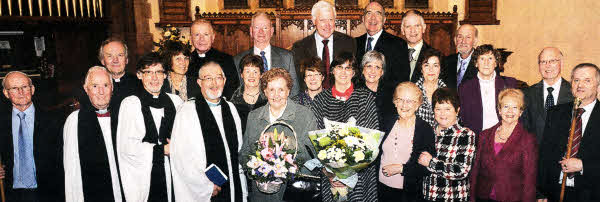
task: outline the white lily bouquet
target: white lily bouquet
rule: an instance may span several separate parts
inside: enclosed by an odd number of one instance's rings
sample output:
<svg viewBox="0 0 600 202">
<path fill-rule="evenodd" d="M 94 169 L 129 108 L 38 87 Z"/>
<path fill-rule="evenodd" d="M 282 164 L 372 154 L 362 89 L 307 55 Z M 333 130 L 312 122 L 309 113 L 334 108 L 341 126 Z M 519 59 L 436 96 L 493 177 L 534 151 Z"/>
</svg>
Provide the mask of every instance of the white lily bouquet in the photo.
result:
<svg viewBox="0 0 600 202">
<path fill-rule="evenodd" d="M 324 119 L 326 129 L 313 131 L 309 131 L 309 137 L 315 149 L 318 153 L 317 158 L 308 162 L 304 165 L 310 169 L 319 166 L 314 164 L 324 165 L 328 172 L 335 174 L 335 179 L 345 184 L 345 187 L 332 187 L 331 190 L 336 200 L 341 201 L 347 200 L 348 193 L 356 184 L 358 180 L 358 176 L 357 172 L 367 167 L 377 158 L 379 151 L 379 145 L 383 137 L 383 132 L 376 130 L 356 126 L 352 117 L 348 123 L 335 122 Z"/>
</svg>

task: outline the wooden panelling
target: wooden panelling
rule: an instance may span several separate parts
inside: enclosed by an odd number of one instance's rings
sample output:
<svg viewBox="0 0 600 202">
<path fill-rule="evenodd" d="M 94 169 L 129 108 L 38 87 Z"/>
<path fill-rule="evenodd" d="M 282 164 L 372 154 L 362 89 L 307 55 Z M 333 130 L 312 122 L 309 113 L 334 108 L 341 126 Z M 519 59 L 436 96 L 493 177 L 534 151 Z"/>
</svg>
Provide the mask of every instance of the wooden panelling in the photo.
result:
<svg viewBox="0 0 600 202">
<path fill-rule="evenodd" d="M 217 35 L 212 47 L 232 55 L 248 49 L 252 46 L 252 41 L 249 35 L 249 26 L 253 12 L 249 13 L 236 13 L 223 12 L 219 13 L 197 13 L 194 19 L 203 19 L 211 21 L 215 29 Z M 272 39 L 272 45 L 289 49 L 294 42 L 307 36 L 314 32 L 314 28 L 309 9 L 291 8 L 293 9 L 283 9 L 269 13 L 271 19 L 275 24 L 275 33 Z M 455 53 L 455 47 L 451 40 L 457 25 L 457 15 L 456 9 L 452 12 L 438 12 L 424 13 L 424 17 L 427 24 L 427 29 L 424 35 L 424 40 L 435 48 L 441 51 L 446 55 Z M 336 30 L 354 37 L 358 37 L 366 32 L 361 18 L 363 13 L 363 9 L 337 9 Z M 387 31 L 401 37 L 401 28 L 402 12 L 386 12 L 387 21 L 384 26 Z"/>
</svg>

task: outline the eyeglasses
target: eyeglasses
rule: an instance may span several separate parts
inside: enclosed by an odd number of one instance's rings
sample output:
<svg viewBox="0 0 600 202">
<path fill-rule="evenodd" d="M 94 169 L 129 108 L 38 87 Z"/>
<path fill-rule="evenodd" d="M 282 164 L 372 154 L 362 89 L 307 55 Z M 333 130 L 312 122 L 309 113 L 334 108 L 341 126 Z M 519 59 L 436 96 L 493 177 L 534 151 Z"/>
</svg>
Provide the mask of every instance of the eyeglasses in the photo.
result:
<svg viewBox="0 0 600 202">
<path fill-rule="evenodd" d="M 393 101 L 397 102 L 397 104 L 401 104 L 404 103 L 412 105 L 417 103 L 417 101 L 412 99 L 410 99 L 398 98 Z"/>
<path fill-rule="evenodd" d="M 27 86 L 16 87 L 8 88 L 6 89 L 11 93 L 17 93 L 21 91 L 25 92 L 29 92 L 31 89 L 31 85 L 27 85 Z"/>
<path fill-rule="evenodd" d="M 158 76 L 163 76 L 165 75 L 165 71 L 163 70 L 154 71 L 144 70 L 146 71 L 141 71 L 143 75 L 143 76 L 148 77 L 153 76 L 151 75 Z"/>
<path fill-rule="evenodd" d="M 379 16 L 383 16 L 383 13 L 380 11 L 366 11 L 365 14 L 367 16 L 375 15 Z"/>
<path fill-rule="evenodd" d="M 335 66 L 334 69 L 334 70 L 343 71 L 352 71 L 353 69 L 353 67 L 349 65 L 345 67 L 341 65 L 337 65 L 339 66 Z"/>
<path fill-rule="evenodd" d="M 219 76 L 215 77 L 210 77 L 198 78 L 202 81 L 207 82 L 212 82 L 214 81 L 219 82 L 223 82 L 224 78 L 225 77 Z"/>
<path fill-rule="evenodd" d="M 556 64 L 561 60 L 559 59 L 552 59 L 550 60 L 541 60 L 540 59 L 539 64 L 545 65 L 548 64 L 552 64 L 552 65 Z"/>
<path fill-rule="evenodd" d="M 320 73 L 316 73 L 314 74 L 308 74 L 307 73 L 306 78 L 313 78 L 318 77 L 323 75 Z"/>
</svg>

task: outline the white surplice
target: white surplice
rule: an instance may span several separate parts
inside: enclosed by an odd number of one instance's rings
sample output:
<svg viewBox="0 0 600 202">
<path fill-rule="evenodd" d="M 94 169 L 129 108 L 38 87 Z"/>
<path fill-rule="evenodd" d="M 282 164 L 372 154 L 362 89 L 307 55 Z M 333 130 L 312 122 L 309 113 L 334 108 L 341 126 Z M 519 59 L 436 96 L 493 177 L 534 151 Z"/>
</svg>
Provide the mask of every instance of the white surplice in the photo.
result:
<svg viewBox="0 0 600 202">
<path fill-rule="evenodd" d="M 78 110 L 71 113 L 66 120 L 63 133 L 64 145 L 63 159 L 65 175 L 65 201 L 72 202 L 81 202 L 85 201 L 83 191 L 78 140 L 78 116 L 79 110 Z M 116 202 L 120 202 L 122 201 L 120 185 L 114 153 L 113 146 L 113 142 L 111 134 L 111 117 L 97 117 L 101 129 L 106 148 L 110 169 L 114 199 Z"/>
<path fill-rule="evenodd" d="M 154 144 L 142 141 L 146 133 L 144 118 L 141 109 L 141 100 L 136 96 L 129 96 L 122 101 L 119 113 L 119 122 L 117 128 L 117 153 L 119 162 L 124 194 L 126 201 L 133 202 L 144 202 L 148 200 L 150 185 Z M 165 155 L 165 171 L 166 177 L 168 198 L 170 202 L 172 198 L 171 187 L 171 172 L 169 158 Z M 157 109 L 150 107 L 150 111 L 154 120 L 156 126 L 156 130 L 160 131 L 161 120 L 164 115 L 164 109 Z M 176 110 L 183 101 L 178 96 L 167 93 L 174 105 Z"/>
<path fill-rule="evenodd" d="M 214 184 L 205 176 L 205 170 L 207 166 L 204 140 L 194 99 L 183 104 L 177 113 L 172 133 L 171 145 L 170 149 L 173 180 L 175 191 L 175 196 L 178 201 L 210 201 L 211 196 Z M 232 179 L 234 174 L 239 175 L 242 188 L 243 200 L 246 201 L 247 195 L 246 179 L 241 165 L 239 165 L 239 170 L 235 172 L 232 170 L 230 150 L 226 141 L 222 120 L 221 112 L 221 106 L 210 107 L 212 114 L 207 114 L 202 116 L 214 116 L 217 122 L 218 127 L 225 146 L 228 168 L 228 183 L 231 188 L 230 191 L 231 201 L 235 200 L 235 187 Z M 236 126 L 238 146 L 237 150 L 240 151 L 242 144 L 242 135 L 241 122 L 237 111 L 234 105 L 230 102 L 226 102 L 230 109 Z M 237 159 L 237 156 L 232 157 Z"/>
</svg>

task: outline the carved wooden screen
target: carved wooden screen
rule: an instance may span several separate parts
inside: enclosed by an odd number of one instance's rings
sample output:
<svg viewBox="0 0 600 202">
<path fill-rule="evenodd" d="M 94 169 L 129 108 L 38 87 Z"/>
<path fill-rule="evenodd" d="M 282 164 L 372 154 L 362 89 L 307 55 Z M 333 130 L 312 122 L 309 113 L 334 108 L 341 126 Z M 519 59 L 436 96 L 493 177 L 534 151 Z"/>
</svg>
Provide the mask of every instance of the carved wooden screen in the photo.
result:
<svg viewBox="0 0 600 202">
<path fill-rule="evenodd" d="M 259 0 L 259 7 L 262 8 L 278 8 L 283 7 L 283 0 Z"/>
<path fill-rule="evenodd" d="M 294 7 L 297 8 L 310 8 L 319 0 L 294 0 Z"/>
<path fill-rule="evenodd" d="M 394 6 L 394 0 L 370 0 L 370 2 L 377 2 L 383 6 L 385 8 L 393 8 Z"/>
<path fill-rule="evenodd" d="M 463 24 L 486 25 L 496 25 L 500 24 L 500 21 L 496 19 L 497 5 L 497 0 L 466 0 L 465 5 L 465 19 L 460 23 Z"/>
<path fill-rule="evenodd" d="M 205 19 L 211 21 L 216 32 L 216 37 L 212 47 L 233 55 L 246 50 L 252 46 L 252 41 L 249 35 L 249 26 L 253 12 L 249 13 L 196 13 L 196 19 Z M 270 44 L 283 48 L 290 49 L 293 43 L 313 33 L 315 30 L 311 17 L 310 8 L 303 9 L 295 8 L 290 9 L 284 9 L 269 14 L 272 20 L 275 24 L 275 33 Z M 423 39 L 432 46 L 446 55 L 455 53 L 455 47 L 451 40 L 457 25 L 457 15 L 456 10 L 449 12 L 442 13 L 438 12 L 427 13 L 423 13 L 427 26 L 426 32 Z M 363 9 L 337 9 L 336 30 L 349 35 L 353 37 L 357 37 L 367 32 L 361 20 Z M 395 35 L 401 36 L 400 28 L 403 13 L 397 12 L 386 12 L 387 20 L 385 26 L 386 31 Z"/>
<path fill-rule="evenodd" d="M 249 8 L 247 0 L 223 0 L 224 4 L 224 9 L 247 9 Z"/>
<path fill-rule="evenodd" d="M 188 0 L 159 0 L 160 14 L 160 24 L 168 24 L 170 23 L 175 24 L 183 22 L 190 21 L 192 17 L 189 15 L 190 1 Z"/>
</svg>

